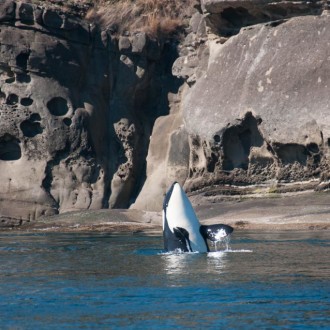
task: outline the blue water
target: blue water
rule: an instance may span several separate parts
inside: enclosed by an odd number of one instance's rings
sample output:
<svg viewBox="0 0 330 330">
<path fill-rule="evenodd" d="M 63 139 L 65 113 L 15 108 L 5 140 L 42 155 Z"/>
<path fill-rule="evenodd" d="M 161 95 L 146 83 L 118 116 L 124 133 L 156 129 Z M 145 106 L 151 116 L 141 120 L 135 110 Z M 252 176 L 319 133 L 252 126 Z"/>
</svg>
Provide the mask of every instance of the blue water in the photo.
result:
<svg viewBox="0 0 330 330">
<path fill-rule="evenodd" d="M 236 231 L 231 239 L 229 250 L 202 254 L 195 253 L 176 255 L 162 253 L 162 238 L 157 236 L 120 236 L 105 234 L 0 234 L 0 329 L 201 329 L 330 329 L 330 231 L 323 231 L 267 233 Z"/>
</svg>

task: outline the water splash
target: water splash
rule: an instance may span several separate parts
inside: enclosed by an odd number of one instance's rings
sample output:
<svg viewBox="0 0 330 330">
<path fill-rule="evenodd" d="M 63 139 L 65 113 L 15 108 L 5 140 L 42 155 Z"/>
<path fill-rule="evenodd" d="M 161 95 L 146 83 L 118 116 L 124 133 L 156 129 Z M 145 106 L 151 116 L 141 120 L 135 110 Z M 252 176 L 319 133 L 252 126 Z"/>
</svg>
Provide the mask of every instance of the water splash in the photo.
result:
<svg viewBox="0 0 330 330">
<path fill-rule="evenodd" d="M 187 252 L 179 248 L 176 249 L 172 251 L 162 251 L 157 253 L 157 255 L 162 255 L 166 256 L 171 255 L 186 255 L 197 254 L 201 253 L 197 251 Z"/>
<path fill-rule="evenodd" d="M 216 239 L 213 241 L 211 241 L 211 246 L 213 247 L 214 251 L 229 251 L 230 249 L 230 235 L 226 236 L 220 234 L 213 237 Z"/>
<path fill-rule="evenodd" d="M 253 250 L 245 249 L 240 249 L 236 250 L 228 249 L 230 250 L 226 250 L 225 252 L 236 253 L 253 253 Z"/>
</svg>

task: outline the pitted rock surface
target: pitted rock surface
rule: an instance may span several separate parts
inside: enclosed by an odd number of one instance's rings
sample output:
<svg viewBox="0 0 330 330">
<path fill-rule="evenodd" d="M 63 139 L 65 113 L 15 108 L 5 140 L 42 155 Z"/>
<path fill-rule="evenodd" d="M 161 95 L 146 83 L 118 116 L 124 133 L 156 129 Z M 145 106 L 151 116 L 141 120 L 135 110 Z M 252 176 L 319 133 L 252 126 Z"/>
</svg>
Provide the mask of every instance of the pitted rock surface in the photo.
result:
<svg viewBox="0 0 330 330">
<path fill-rule="evenodd" d="M 29 3 L 10 1 L 0 1 L 0 181 L 2 188 L 0 194 L 0 217 L 7 219 L 33 220 L 43 215 L 50 215 L 80 209 L 97 209 L 111 207 L 126 208 L 134 201 L 145 176 L 145 162 L 152 126 L 158 115 L 168 113 L 168 107 L 165 101 L 170 80 L 171 59 L 163 44 L 151 40 L 143 33 L 134 34 L 118 42 L 108 33 L 59 9 L 37 6 Z M 155 78 L 155 68 L 162 78 Z"/>
</svg>

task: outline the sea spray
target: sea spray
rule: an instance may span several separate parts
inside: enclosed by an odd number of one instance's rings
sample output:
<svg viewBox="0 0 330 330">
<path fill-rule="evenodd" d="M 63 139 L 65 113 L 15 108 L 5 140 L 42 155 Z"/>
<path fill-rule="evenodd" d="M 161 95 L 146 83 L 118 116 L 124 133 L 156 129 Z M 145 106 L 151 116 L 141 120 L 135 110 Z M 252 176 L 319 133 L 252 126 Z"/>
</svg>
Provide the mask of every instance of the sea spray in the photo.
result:
<svg viewBox="0 0 330 330">
<path fill-rule="evenodd" d="M 215 240 L 210 242 L 212 243 L 211 244 L 214 249 L 214 251 L 229 251 L 230 249 L 230 235 L 224 237 L 220 235 L 216 235 L 218 236 L 215 236 Z"/>
</svg>

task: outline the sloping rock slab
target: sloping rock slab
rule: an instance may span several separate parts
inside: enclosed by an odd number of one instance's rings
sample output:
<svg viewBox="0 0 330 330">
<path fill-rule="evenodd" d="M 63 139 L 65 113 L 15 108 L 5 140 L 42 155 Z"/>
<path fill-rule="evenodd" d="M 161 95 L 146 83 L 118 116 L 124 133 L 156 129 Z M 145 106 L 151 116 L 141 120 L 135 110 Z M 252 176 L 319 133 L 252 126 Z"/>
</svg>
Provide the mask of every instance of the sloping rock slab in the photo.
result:
<svg viewBox="0 0 330 330">
<path fill-rule="evenodd" d="M 89 210 L 70 212 L 48 217 L 41 217 L 37 221 L 25 222 L 19 225 L 12 226 L 12 228 L 0 225 L 0 230 L 4 230 L 13 229 L 22 231 L 37 232 L 83 232 L 87 231 L 124 233 L 139 233 L 141 232 L 151 234 L 155 232 L 159 233 L 161 230 L 161 214 L 158 212 L 147 212 L 135 210 L 114 210 L 105 209 L 101 210 Z"/>
<path fill-rule="evenodd" d="M 215 135 L 220 135 L 226 127 L 234 123 L 236 119 L 242 119 L 249 111 L 261 122 L 259 127 L 265 139 L 271 142 L 304 144 L 314 142 L 318 144 L 330 138 L 329 100 L 330 82 L 329 39 L 330 41 L 329 16 L 310 16 L 294 18 L 276 27 L 269 25 L 259 25 L 243 30 L 240 34 L 229 39 L 224 45 L 214 44 L 211 48 L 211 55 L 207 73 L 201 78 L 196 83 L 185 100 L 184 109 L 184 119 L 189 133 L 198 135 L 208 139 L 213 139 Z"/>
</svg>

